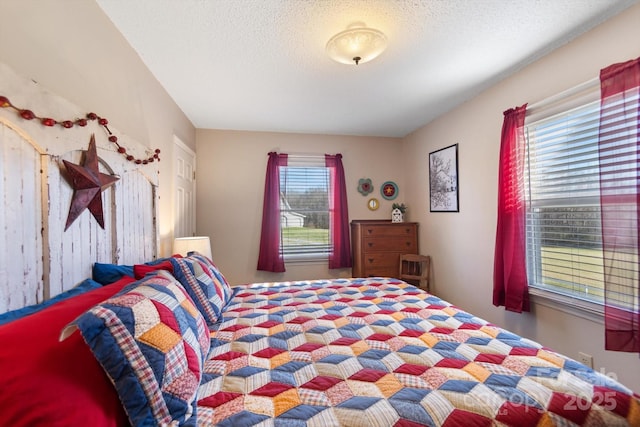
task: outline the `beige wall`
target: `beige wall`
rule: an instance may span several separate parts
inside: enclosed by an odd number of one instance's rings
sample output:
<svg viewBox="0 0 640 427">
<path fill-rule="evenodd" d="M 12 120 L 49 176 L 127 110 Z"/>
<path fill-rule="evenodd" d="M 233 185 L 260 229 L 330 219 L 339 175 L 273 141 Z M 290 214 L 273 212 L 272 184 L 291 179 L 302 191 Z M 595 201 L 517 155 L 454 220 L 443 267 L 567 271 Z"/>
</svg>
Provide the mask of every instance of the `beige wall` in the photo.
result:
<svg viewBox="0 0 640 427">
<path fill-rule="evenodd" d="M 536 304 L 531 314 L 514 315 L 492 305 L 492 278 L 496 220 L 497 180 L 500 134 L 504 110 L 525 103 L 533 103 L 598 76 L 599 70 L 613 63 L 640 57 L 640 4 L 636 6 L 540 60 L 470 101 L 403 139 L 406 200 L 414 207 L 412 219 L 420 222 L 420 242 L 422 251 L 433 256 L 433 282 L 435 293 L 472 313 L 546 345 L 577 359 L 579 350 L 594 355 L 596 369 L 617 374 L 620 381 L 640 392 L 640 360 L 637 355 L 604 351 L 603 325 Z M 455 143 L 459 144 L 460 213 L 429 213 L 426 182 L 428 153 Z"/>
<path fill-rule="evenodd" d="M 342 154 L 347 186 L 350 219 L 390 219 L 392 201 L 384 200 L 379 193 L 380 185 L 389 179 L 397 183 L 400 191 L 395 201 L 406 201 L 404 190 L 404 168 L 401 161 L 401 139 L 362 137 L 295 134 L 282 133 L 198 130 L 196 135 L 198 159 L 197 174 L 197 226 L 198 234 L 211 236 L 214 261 L 232 284 L 255 282 L 337 277 L 351 277 L 351 269 L 328 270 L 326 262 L 322 263 L 287 264 L 285 273 L 270 273 L 256 270 L 260 237 L 264 186 L 268 151 L 285 153 Z M 365 198 L 357 190 L 359 178 L 371 178 L 374 185 L 374 191 Z M 366 203 L 371 196 L 380 200 L 380 207 L 376 212 L 368 210 Z M 411 219 L 411 204 L 407 217 Z"/>
<path fill-rule="evenodd" d="M 150 148 L 160 148 L 159 211 L 160 255 L 170 255 L 173 236 L 173 211 L 172 202 L 173 164 L 171 160 L 174 134 L 190 147 L 195 149 L 195 128 L 173 101 L 95 2 L 83 0 L 46 1 L 34 0 L 1 0 L 0 5 L 0 60 L 17 73 L 39 83 L 44 89 L 62 97 L 80 107 L 108 118 L 114 128 Z M 29 106 L 28 99 L 22 99 L 22 94 L 2 93 L 14 102 Z M 41 111 L 34 105 L 29 107 L 40 115 L 47 115 L 46 111 Z M 81 147 L 85 146 L 87 141 L 81 141 Z"/>
</svg>

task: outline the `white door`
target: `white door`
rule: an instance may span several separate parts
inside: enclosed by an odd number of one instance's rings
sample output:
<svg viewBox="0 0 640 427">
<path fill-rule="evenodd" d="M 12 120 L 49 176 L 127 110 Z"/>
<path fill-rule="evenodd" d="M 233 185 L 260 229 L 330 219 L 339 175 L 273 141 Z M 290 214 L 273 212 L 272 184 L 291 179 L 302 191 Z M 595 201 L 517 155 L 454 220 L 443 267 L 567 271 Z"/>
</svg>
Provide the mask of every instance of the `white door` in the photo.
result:
<svg viewBox="0 0 640 427">
<path fill-rule="evenodd" d="M 195 198 L 196 192 L 195 172 L 196 160 L 195 153 L 178 138 L 174 135 L 174 168 L 176 175 L 174 180 L 175 184 L 174 204 L 175 208 L 174 231 L 174 237 L 181 237 L 194 236 L 196 232 Z"/>
</svg>

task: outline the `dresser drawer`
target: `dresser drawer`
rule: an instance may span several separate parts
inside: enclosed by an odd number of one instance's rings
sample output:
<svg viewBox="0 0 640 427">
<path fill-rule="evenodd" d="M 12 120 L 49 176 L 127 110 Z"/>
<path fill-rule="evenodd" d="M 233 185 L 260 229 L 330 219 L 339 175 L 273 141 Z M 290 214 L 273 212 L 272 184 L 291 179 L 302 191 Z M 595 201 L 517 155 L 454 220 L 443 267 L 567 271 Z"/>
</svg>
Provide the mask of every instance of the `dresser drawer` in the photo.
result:
<svg viewBox="0 0 640 427">
<path fill-rule="evenodd" d="M 392 225 L 392 224 L 380 226 L 369 225 L 363 227 L 363 238 L 372 237 L 387 237 L 410 236 L 415 236 L 415 226 L 411 224 L 404 225 L 404 224 L 397 223 Z"/>
<path fill-rule="evenodd" d="M 371 273 L 372 269 L 379 268 L 383 268 L 387 269 L 390 267 L 392 267 L 394 271 L 399 269 L 399 253 L 391 253 L 387 252 L 385 253 L 372 253 L 364 254 L 363 259 L 364 265 L 367 272 Z"/>
<path fill-rule="evenodd" d="M 373 266 L 366 269 L 366 277 L 387 277 L 396 278 L 399 274 L 399 269 L 394 266 L 385 267 L 379 266 Z"/>
<path fill-rule="evenodd" d="M 381 251 L 396 251 L 404 253 L 417 253 L 416 240 L 413 236 L 392 236 L 394 237 L 376 238 L 363 238 L 363 252 L 366 253 Z"/>
</svg>

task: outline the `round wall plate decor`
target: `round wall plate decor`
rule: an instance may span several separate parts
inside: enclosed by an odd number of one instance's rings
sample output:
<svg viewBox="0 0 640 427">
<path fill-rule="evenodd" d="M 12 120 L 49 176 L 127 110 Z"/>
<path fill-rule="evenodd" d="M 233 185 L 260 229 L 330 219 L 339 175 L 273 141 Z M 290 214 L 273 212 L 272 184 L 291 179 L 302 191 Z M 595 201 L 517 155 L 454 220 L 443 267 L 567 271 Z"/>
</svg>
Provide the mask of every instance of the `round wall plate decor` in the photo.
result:
<svg viewBox="0 0 640 427">
<path fill-rule="evenodd" d="M 398 186 L 392 181 L 387 181 L 382 184 L 380 189 L 382 197 L 387 200 L 392 200 L 396 198 L 398 194 Z"/>
<path fill-rule="evenodd" d="M 373 191 L 373 186 L 372 182 L 370 178 L 361 178 L 359 181 L 358 186 L 358 190 L 364 197 Z"/>
</svg>

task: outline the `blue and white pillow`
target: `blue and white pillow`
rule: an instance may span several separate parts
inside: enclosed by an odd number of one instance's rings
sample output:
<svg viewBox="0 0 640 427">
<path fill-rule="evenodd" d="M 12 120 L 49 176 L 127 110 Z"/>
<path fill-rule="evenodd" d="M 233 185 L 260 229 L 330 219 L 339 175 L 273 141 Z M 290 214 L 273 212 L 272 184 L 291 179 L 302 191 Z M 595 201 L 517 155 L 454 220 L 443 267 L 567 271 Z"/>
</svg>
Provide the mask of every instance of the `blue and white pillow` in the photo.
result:
<svg viewBox="0 0 640 427">
<path fill-rule="evenodd" d="M 183 258 L 176 257 L 170 258 L 173 268 L 173 274 L 187 291 L 200 311 L 203 315 L 208 325 L 211 326 L 215 324 L 221 316 L 223 309 L 231 298 L 233 293 L 229 284 L 212 262 L 206 257 L 194 252 Z"/>
<path fill-rule="evenodd" d="M 132 425 L 158 425 L 174 423 L 181 425 L 195 425 L 197 392 L 201 380 L 204 361 L 210 346 L 210 332 L 203 317 L 185 290 L 168 272 L 160 271 L 128 286 L 115 296 L 90 309 L 73 322 L 70 326 L 79 328 L 85 341 L 114 384 Z M 63 337 L 68 334 L 69 326 L 63 332 Z"/>
</svg>

